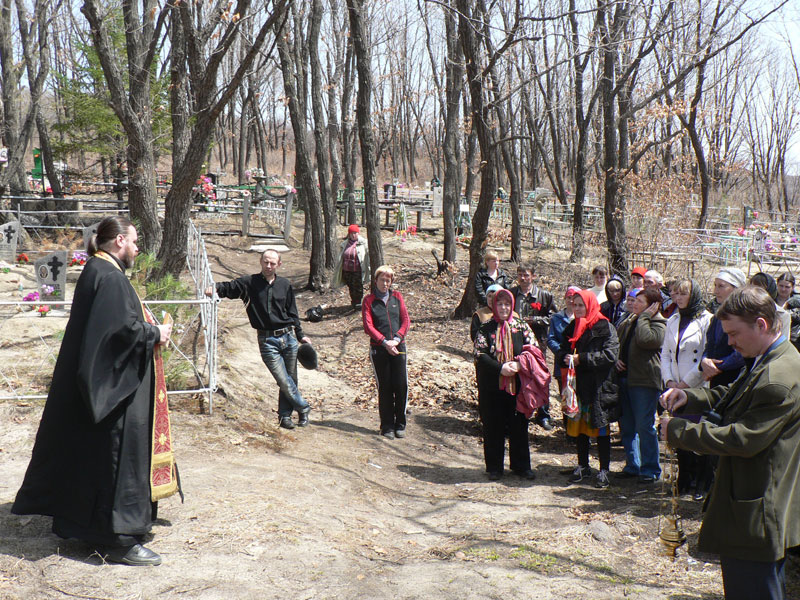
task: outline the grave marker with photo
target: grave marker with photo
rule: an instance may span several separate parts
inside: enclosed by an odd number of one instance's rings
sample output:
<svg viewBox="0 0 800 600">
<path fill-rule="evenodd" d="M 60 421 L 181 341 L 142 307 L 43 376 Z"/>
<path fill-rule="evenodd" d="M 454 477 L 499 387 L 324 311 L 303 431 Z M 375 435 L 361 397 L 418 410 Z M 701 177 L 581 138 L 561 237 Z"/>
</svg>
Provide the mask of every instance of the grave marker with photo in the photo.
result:
<svg viewBox="0 0 800 600">
<path fill-rule="evenodd" d="M 63 250 L 54 252 L 36 260 L 35 267 L 38 289 L 42 301 L 65 300 L 67 265 L 67 251 Z M 45 293 L 46 289 L 45 285 L 53 289 L 51 293 Z"/>
</svg>

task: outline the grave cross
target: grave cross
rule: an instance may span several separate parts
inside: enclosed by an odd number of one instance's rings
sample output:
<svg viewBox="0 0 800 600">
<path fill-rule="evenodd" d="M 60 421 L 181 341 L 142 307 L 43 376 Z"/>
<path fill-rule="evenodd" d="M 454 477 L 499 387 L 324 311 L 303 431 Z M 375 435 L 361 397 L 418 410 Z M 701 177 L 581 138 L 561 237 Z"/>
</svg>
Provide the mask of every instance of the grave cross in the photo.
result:
<svg viewBox="0 0 800 600">
<path fill-rule="evenodd" d="M 2 231 L 5 235 L 6 239 L 6 243 L 10 244 L 13 237 L 15 231 L 14 228 L 10 225 L 9 225 Z"/>
<path fill-rule="evenodd" d="M 51 260 L 46 264 L 51 267 L 52 277 L 54 280 L 58 280 L 58 275 L 61 267 L 65 264 L 59 260 L 57 256 L 53 256 Z"/>
</svg>

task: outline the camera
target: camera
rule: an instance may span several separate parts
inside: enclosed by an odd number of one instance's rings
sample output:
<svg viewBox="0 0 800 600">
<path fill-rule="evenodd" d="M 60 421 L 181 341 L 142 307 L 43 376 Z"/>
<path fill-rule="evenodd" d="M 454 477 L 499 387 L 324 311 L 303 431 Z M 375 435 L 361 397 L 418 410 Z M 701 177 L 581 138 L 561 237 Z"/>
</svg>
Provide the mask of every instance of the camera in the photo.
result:
<svg viewBox="0 0 800 600">
<path fill-rule="evenodd" d="M 709 410 L 704 413 L 700 421 L 701 422 L 707 422 L 717 426 L 722 425 L 723 419 L 721 415 L 713 410 Z"/>
</svg>

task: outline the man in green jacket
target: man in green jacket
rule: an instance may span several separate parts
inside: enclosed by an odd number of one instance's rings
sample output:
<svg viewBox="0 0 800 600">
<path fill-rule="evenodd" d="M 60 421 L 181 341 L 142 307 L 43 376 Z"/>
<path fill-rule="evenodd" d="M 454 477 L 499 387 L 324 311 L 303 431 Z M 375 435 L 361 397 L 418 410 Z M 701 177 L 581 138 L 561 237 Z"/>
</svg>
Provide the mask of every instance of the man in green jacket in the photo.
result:
<svg viewBox="0 0 800 600">
<path fill-rule="evenodd" d="M 726 600 L 753 599 L 785 600 L 784 562 L 786 550 L 800 544 L 800 372 L 800 356 L 792 344 L 779 332 L 774 301 L 761 289 L 749 286 L 735 290 L 716 312 L 731 346 L 746 358 L 746 367 L 732 384 L 711 389 L 669 389 L 661 397 L 662 406 L 671 412 L 684 407 L 691 413 L 710 411 L 698 424 L 663 414 L 661 422 L 662 434 L 673 447 L 720 456 L 716 479 L 706 503 L 706 510 L 699 537 L 699 550 L 719 554 Z"/>
</svg>

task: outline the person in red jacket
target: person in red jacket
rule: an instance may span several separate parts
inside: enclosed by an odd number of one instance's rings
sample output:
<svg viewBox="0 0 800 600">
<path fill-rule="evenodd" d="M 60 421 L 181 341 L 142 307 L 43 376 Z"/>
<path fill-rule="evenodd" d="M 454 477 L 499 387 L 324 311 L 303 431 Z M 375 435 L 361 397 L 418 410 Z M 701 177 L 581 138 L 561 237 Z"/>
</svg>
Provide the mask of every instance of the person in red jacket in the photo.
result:
<svg viewBox="0 0 800 600">
<path fill-rule="evenodd" d="M 394 273 L 391 267 L 384 265 L 375 270 L 373 291 L 362 301 L 362 316 L 364 329 L 370 339 L 370 357 L 376 377 L 379 398 L 380 434 L 389 439 L 405 437 L 408 383 L 407 379 L 405 338 L 410 324 L 408 313 L 401 294 L 391 289 L 394 278 Z"/>
</svg>

